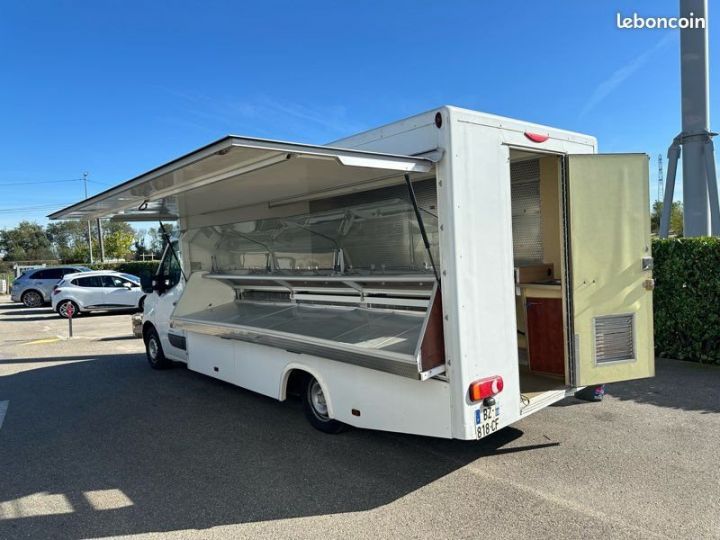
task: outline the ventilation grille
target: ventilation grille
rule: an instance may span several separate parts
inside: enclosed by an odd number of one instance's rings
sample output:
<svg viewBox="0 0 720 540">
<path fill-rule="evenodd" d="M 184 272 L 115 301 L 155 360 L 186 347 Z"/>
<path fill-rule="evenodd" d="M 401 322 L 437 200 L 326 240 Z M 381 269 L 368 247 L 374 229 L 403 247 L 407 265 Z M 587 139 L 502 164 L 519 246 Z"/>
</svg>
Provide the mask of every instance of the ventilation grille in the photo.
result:
<svg viewBox="0 0 720 540">
<path fill-rule="evenodd" d="M 611 362 L 632 360 L 635 358 L 634 345 L 634 318 L 632 314 L 627 315 L 619 315 L 599 317 L 594 319 L 595 337 L 595 353 L 596 363 L 600 364 Z"/>
<path fill-rule="evenodd" d="M 511 186 L 513 249 L 515 265 L 543 263 L 542 224 L 540 201 L 540 173 L 538 160 L 530 160 L 515 163 L 511 163 Z"/>
</svg>

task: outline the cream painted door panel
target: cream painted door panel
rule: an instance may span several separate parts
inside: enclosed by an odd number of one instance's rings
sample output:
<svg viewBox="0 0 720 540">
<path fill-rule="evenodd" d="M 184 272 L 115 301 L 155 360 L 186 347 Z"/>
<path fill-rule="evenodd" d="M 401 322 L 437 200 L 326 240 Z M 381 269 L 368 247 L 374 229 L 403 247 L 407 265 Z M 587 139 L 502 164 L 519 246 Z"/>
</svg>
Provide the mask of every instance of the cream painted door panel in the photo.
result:
<svg viewBox="0 0 720 540">
<path fill-rule="evenodd" d="M 645 268 L 651 255 L 649 205 L 648 157 L 644 154 L 610 154 L 606 155 L 572 155 L 567 157 L 566 204 L 569 227 L 569 287 L 567 300 L 572 310 L 571 324 L 574 336 L 569 341 L 570 356 L 569 383 L 577 387 L 654 376 L 654 369 L 651 270 Z"/>
</svg>

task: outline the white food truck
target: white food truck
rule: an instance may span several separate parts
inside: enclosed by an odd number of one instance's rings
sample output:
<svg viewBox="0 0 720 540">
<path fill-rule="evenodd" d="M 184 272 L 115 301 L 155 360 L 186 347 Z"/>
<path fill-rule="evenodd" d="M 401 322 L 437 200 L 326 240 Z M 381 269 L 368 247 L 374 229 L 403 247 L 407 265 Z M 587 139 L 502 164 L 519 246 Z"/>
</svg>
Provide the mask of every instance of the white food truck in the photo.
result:
<svg viewBox="0 0 720 540">
<path fill-rule="evenodd" d="M 646 154 L 598 154 L 594 137 L 455 107 L 443 107 L 323 146 L 229 136 L 50 216 L 54 219 L 178 220 L 180 240 L 169 244 L 144 308 L 143 334 L 151 366 L 161 369 L 173 361 L 186 363 L 189 369 L 280 400 L 299 393 L 309 421 L 322 431 L 337 432 L 348 426 L 458 439 L 480 439 L 588 386 L 654 375 L 648 164 Z"/>
</svg>

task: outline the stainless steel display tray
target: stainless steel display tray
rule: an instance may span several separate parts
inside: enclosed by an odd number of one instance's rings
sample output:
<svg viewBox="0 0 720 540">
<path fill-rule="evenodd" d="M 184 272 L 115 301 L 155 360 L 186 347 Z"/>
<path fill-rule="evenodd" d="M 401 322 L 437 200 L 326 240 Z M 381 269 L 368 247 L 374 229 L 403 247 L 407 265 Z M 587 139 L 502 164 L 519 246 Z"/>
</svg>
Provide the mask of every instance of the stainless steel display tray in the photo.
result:
<svg viewBox="0 0 720 540">
<path fill-rule="evenodd" d="M 445 369 L 435 369 L 430 372 L 421 372 L 418 366 L 419 344 L 425 318 L 423 313 L 336 306 L 238 301 L 172 319 L 173 327 L 188 331 L 283 348 L 293 352 L 310 354 L 418 379 L 424 379 L 441 373 Z"/>
</svg>

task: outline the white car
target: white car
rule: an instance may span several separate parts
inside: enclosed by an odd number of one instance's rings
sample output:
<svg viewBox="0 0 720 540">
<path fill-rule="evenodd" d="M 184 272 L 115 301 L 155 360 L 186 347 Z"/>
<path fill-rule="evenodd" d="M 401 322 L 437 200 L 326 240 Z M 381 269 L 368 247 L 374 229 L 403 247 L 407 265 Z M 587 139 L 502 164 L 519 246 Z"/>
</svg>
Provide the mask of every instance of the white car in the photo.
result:
<svg viewBox="0 0 720 540">
<path fill-rule="evenodd" d="M 58 283 L 52 294 L 52 307 L 62 318 L 68 318 L 70 305 L 72 307 L 74 318 L 81 313 L 91 311 L 107 311 L 137 309 L 142 309 L 145 295 L 141 287 L 139 278 L 125 274 L 112 271 L 93 271 L 66 275 L 63 280 Z"/>
</svg>

